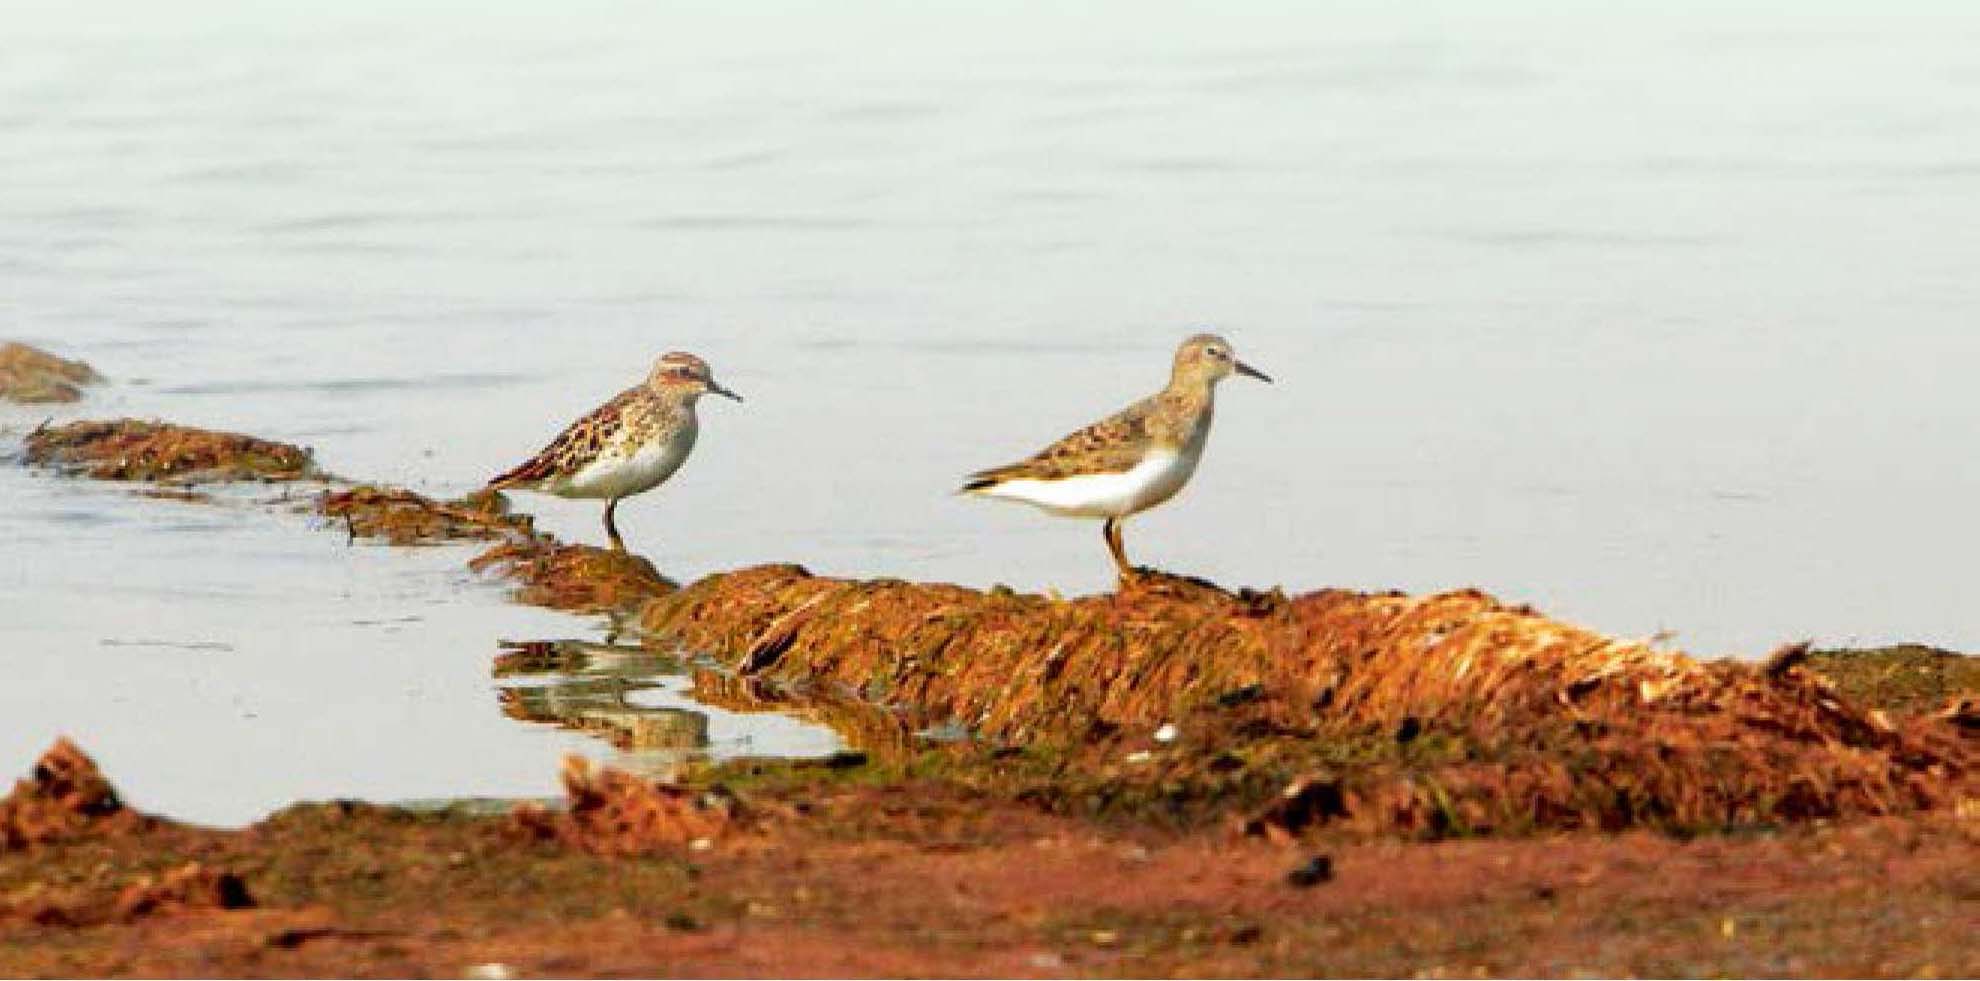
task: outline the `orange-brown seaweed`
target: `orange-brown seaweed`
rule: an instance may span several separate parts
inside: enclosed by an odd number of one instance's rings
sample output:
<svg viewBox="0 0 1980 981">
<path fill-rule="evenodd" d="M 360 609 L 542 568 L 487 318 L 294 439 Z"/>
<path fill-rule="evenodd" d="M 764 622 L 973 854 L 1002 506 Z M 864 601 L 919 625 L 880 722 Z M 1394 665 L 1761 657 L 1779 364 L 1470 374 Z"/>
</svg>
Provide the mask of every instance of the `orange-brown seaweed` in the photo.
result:
<svg viewBox="0 0 1980 981">
<path fill-rule="evenodd" d="M 19 342 L 0 343 L 0 399 L 23 403 L 66 403 L 78 401 L 82 396 L 81 387 L 101 381 L 101 376 L 84 362 L 65 359 Z"/>
<path fill-rule="evenodd" d="M 1601 636 L 1470 590 L 1422 597 L 1328 590 L 1295 597 L 1225 591 L 1157 576 L 1115 594 L 1066 600 L 940 585 L 821 578 L 785 564 L 709 577 L 648 605 L 641 620 L 653 643 L 713 652 L 768 693 L 764 703 L 860 705 L 886 729 L 961 729 L 993 759 L 1047 758 L 1078 799 L 1151 804 L 1178 812 L 1263 803 L 1263 827 L 1335 824 L 1416 835 L 1645 826 L 1681 831 L 1952 808 L 1976 793 L 1976 750 L 1952 725 L 1926 717 L 1897 724 L 1854 704 L 1807 667 L 1712 663 Z"/>
<path fill-rule="evenodd" d="M 239 434 L 151 421 L 124 419 L 104 421 L 82 421 L 35 430 L 25 441 L 27 462 L 78 471 L 94 479 L 191 483 L 244 480 L 287 481 L 312 476 L 316 472 L 309 451 L 292 445 Z"/>
</svg>

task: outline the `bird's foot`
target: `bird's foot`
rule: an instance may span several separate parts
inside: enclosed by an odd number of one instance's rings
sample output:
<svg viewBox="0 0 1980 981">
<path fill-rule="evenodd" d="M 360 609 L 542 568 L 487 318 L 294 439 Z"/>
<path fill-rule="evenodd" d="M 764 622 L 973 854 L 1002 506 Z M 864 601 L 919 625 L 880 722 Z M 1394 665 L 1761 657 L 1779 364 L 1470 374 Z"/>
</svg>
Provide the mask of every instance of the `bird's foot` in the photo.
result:
<svg viewBox="0 0 1980 981">
<path fill-rule="evenodd" d="M 1229 597 L 1229 593 L 1215 583 L 1202 578 L 1173 573 L 1142 566 L 1121 573 L 1119 590 L 1122 594 L 1155 595 L 1180 599 L 1200 599 L 1212 594 L 1219 597 Z"/>
</svg>

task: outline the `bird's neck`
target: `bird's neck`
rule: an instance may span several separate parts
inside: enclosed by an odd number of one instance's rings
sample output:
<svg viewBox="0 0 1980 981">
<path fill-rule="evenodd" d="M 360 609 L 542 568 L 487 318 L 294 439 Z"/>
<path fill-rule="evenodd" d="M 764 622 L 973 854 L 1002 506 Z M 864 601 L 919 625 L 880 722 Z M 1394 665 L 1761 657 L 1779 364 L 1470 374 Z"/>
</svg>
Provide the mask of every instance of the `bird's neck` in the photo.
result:
<svg viewBox="0 0 1980 981">
<path fill-rule="evenodd" d="M 1199 444 L 1210 423 L 1214 410 L 1214 385 L 1194 379 L 1177 378 L 1157 398 L 1161 404 L 1154 422 L 1158 441 L 1172 446 L 1183 447 Z"/>
<path fill-rule="evenodd" d="M 649 386 L 649 394 L 654 401 L 667 406 L 677 408 L 692 415 L 701 393 L 693 390 L 671 385 L 663 386 Z"/>
<path fill-rule="evenodd" d="M 1215 381 L 1191 375 L 1175 374 L 1160 397 L 1170 404 L 1195 410 L 1206 411 L 1214 405 Z"/>
</svg>

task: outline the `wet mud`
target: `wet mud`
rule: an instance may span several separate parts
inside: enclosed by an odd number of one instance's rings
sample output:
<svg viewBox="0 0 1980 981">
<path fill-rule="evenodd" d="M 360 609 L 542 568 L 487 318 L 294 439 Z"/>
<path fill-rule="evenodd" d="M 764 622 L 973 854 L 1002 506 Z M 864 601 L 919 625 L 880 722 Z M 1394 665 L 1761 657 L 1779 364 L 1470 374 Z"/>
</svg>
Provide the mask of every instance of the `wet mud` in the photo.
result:
<svg viewBox="0 0 1980 981">
<path fill-rule="evenodd" d="M 101 382 L 103 378 L 85 362 L 65 359 L 34 347 L 16 342 L 0 343 L 0 400 L 29 404 L 68 403 L 79 401 L 83 395 L 83 387 Z"/>
<path fill-rule="evenodd" d="M 0 975 L 163 976 L 673 976 L 1404 976 L 1735 975 L 1972 976 L 1980 967 L 1971 939 L 1980 902 L 1970 872 L 1980 855 L 1980 824 L 1948 817 L 1875 820 L 1691 840 L 1641 833 L 1408 844 L 1384 839 L 1279 843 L 1227 833 L 1182 834 L 1062 816 L 938 780 L 867 781 L 853 768 L 764 764 L 781 776 L 738 791 L 659 784 L 574 765 L 566 773 L 568 802 L 491 816 L 464 809 L 420 811 L 351 803 L 297 805 L 243 830 L 206 829 L 138 815 L 120 824 L 89 817 L 61 836 L 0 848 Z M 71 747 L 56 766 L 73 785 L 109 786 Z M 51 796 L 37 775 L 0 806 Z M 87 813 L 98 796 L 53 794 Z"/>
<path fill-rule="evenodd" d="M 510 815 L 511 827 L 524 837 L 557 842 L 603 855 L 624 855 L 687 849 L 706 851 L 715 848 L 718 841 L 744 832 L 751 819 L 737 798 L 718 785 L 703 788 L 674 783 L 660 783 L 617 770 L 601 768 L 581 758 L 569 757 L 561 773 L 567 804 L 556 811 L 534 804 L 522 804 Z"/>
</svg>

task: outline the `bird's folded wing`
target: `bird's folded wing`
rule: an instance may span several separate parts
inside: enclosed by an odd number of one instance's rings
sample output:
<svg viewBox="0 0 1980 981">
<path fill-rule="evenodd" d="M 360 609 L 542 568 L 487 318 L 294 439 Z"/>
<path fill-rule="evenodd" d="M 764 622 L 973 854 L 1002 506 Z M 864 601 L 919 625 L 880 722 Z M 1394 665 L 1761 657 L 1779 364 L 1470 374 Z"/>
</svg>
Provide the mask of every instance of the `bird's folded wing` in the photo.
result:
<svg viewBox="0 0 1980 981">
<path fill-rule="evenodd" d="M 978 490 L 1011 480 L 1029 479 L 1054 480 L 1084 474 L 1121 473 L 1131 470 L 1144 458 L 1155 442 L 1148 422 L 1153 408 L 1152 400 L 1143 400 L 1112 416 L 1073 432 L 1022 461 L 973 473 L 964 485 L 964 490 Z"/>
<path fill-rule="evenodd" d="M 554 476 L 565 469 L 595 459 L 625 423 L 625 410 L 639 392 L 636 388 L 621 393 L 570 425 L 535 456 L 489 481 L 488 487 L 498 488 L 536 483 Z"/>
</svg>

